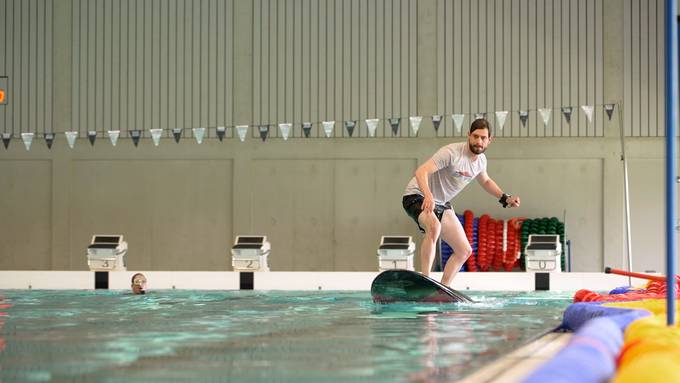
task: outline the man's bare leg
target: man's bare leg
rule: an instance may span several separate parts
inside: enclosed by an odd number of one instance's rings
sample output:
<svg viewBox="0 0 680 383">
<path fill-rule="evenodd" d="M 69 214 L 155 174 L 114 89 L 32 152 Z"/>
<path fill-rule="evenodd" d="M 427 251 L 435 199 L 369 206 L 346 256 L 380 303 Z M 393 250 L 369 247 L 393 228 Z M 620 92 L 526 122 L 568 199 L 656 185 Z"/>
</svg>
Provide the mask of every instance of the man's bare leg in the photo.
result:
<svg viewBox="0 0 680 383">
<path fill-rule="evenodd" d="M 445 210 L 441 224 L 441 235 L 443 240 L 452 247 L 454 252 L 448 260 L 446 264 L 442 278 L 441 283 L 445 285 L 450 286 L 455 276 L 462 266 L 472 253 L 471 247 L 466 237 L 464 229 L 452 210 Z"/>
<path fill-rule="evenodd" d="M 440 234 L 441 229 L 441 225 L 437 218 L 433 212 L 426 213 L 422 211 L 418 218 L 420 225 L 425 231 L 421 245 L 420 253 L 421 259 L 421 272 L 428 277 L 434 260 L 436 242 Z"/>
</svg>

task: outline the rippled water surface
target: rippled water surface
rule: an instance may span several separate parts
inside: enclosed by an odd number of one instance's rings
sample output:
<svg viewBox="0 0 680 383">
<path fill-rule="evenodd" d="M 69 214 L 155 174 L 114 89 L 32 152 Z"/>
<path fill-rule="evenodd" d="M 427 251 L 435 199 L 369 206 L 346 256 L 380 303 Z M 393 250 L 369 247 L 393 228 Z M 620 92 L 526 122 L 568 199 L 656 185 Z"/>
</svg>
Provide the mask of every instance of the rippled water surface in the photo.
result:
<svg viewBox="0 0 680 383">
<path fill-rule="evenodd" d="M 153 291 L 146 295 L 137 296 L 118 291 L 34 291 L 0 290 L 0 381 L 90 381 L 94 382 L 177 381 L 280 382 L 441 382 L 455 380 L 519 346 L 541 333 L 558 325 L 563 311 L 570 302 L 571 294 L 550 292 L 516 293 L 470 293 L 477 303 L 438 305 L 403 304 L 380 306 L 373 303 L 368 292 L 336 292 Z"/>
</svg>

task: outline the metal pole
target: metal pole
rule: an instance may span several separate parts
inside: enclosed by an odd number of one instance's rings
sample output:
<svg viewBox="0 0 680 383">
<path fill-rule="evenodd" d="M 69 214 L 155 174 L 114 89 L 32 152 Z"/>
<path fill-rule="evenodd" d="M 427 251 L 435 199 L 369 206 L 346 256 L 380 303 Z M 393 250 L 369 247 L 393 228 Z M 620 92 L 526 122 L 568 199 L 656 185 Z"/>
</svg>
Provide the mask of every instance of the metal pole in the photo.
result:
<svg viewBox="0 0 680 383">
<path fill-rule="evenodd" d="M 676 176 L 677 172 L 676 157 L 676 132 L 678 120 L 678 37 L 677 6 L 676 0 L 666 0 L 665 28 L 666 68 L 665 80 L 666 85 L 665 110 L 666 134 L 666 246 L 667 324 L 672 327 L 675 323 L 675 308 L 676 284 L 675 271 L 676 235 L 675 231 L 676 219 Z"/>
<path fill-rule="evenodd" d="M 621 159 L 623 162 L 624 184 L 625 219 L 626 239 L 626 249 L 628 265 L 628 271 L 632 273 L 632 248 L 631 233 L 630 212 L 629 189 L 627 158 L 625 152 L 625 138 L 621 108 L 621 103 L 618 106 L 618 116 L 620 129 L 621 147 Z M 629 275 L 629 285 L 632 285 L 632 279 Z"/>
<path fill-rule="evenodd" d="M 563 217 L 564 231 L 563 236 L 565 237 L 560 239 L 565 246 L 562 250 L 563 254 L 566 254 L 567 262 L 565 266 L 567 268 L 565 271 L 571 272 L 571 255 L 570 240 L 567 239 L 567 211 L 565 208 L 563 211 Z"/>
</svg>

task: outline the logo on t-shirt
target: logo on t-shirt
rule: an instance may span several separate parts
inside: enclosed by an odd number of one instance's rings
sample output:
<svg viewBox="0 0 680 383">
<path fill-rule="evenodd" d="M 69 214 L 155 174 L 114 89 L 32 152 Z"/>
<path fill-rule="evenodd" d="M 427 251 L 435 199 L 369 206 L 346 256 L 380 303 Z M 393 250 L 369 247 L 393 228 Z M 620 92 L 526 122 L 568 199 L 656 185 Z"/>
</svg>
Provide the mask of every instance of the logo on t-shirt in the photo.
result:
<svg viewBox="0 0 680 383">
<path fill-rule="evenodd" d="M 455 172 L 454 170 L 454 175 L 461 178 L 469 179 L 473 178 L 473 175 L 470 173 L 466 171 L 462 170 L 456 170 Z"/>
</svg>

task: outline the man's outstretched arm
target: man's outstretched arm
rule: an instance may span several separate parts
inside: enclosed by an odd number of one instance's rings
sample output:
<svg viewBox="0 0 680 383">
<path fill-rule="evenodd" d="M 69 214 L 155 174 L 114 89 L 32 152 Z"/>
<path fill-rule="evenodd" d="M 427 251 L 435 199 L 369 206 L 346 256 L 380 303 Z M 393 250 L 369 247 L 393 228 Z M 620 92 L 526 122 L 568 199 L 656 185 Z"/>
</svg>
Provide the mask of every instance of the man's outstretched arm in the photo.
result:
<svg viewBox="0 0 680 383">
<path fill-rule="evenodd" d="M 496 198 L 498 198 L 500 203 L 512 207 L 520 207 L 520 200 L 519 196 L 510 196 L 504 193 L 496 183 L 490 178 L 486 172 L 481 172 L 477 177 L 479 184 L 490 194 Z M 505 194 L 506 198 L 503 198 Z"/>
</svg>

